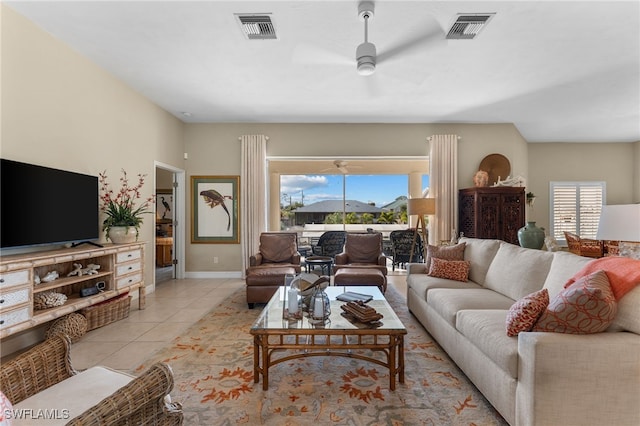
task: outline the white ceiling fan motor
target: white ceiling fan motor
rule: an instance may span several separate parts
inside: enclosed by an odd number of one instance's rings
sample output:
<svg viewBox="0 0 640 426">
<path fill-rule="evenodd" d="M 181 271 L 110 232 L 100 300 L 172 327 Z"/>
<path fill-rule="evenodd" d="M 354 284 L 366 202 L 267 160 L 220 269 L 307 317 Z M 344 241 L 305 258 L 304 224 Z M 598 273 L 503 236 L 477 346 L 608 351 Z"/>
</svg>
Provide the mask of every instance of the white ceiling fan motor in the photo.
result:
<svg viewBox="0 0 640 426">
<path fill-rule="evenodd" d="M 368 42 L 368 22 L 374 15 L 374 4 L 370 1 L 364 1 L 359 4 L 358 12 L 359 10 L 359 16 L 364 22 L 364 42 L 358 46 L 356 51 L 357 69 L 359 74 L 366 76 L 374 73 L 376 65 L 376 48 L 374 44 Z"/>
</svg>

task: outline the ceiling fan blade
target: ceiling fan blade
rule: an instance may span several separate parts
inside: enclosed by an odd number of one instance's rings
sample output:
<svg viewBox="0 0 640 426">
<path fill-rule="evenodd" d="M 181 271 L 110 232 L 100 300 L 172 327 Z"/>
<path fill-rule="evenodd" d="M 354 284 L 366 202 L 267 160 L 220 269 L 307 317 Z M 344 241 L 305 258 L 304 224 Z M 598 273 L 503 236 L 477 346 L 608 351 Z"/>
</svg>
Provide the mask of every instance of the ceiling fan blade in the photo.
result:
<svg viewBox="0 0 640 426">
<path fill-rule="evenodd" d="M 431 47 L 443 44 L 446 44 L 445 34 L 438 25 L 432 26 L 427 30 L 401 41 L 401 42 L 383 49 L 378 55 L 377 60 L 378 63 L 384 63 L 390 60 L 402 59 L 400 56 L 414 52 L 422 51 L 426 54 Z"/>
<path fill-rule="evenodd" d="M 315 65 L 319 64 L 324 65 L 346 65 L 355 66 L 355 61 L 351 56 L 347 56 L 332 50 L 327 49 L 319 46 L 306 43 L 297 43 L 293 50 L 292 57 L 292 62 L 296 64 L 311 65 Z"/>
</svg>

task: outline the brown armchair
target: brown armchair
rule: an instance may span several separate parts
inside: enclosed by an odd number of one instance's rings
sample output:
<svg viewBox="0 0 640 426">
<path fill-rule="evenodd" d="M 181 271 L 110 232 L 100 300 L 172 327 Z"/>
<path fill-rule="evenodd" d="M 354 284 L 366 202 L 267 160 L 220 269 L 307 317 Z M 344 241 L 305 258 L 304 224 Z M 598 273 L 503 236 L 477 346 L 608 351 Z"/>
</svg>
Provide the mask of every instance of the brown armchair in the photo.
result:
<svg viewBox="0 0 640 426">
<path fill-rule="evenodd" d="M 251 256 L 249 260 L 249 266 L 246 271 L 247 301 L 249 308 L 253 308 L 255 303 L 265 303 L 269 301 L 279 286 L 283 285 L 285 275 L 301 273 L 300 255 L 297 249 L 297 234 L 286 232 L 266 232 L 260 234 L 260 241 L 259 252 Z"/>
<path fill-rule="evenodd" d="M 382 250 L 382 233 L 347 233 L 343 252 L 336 255 L 334 268 L 336 285 L 378 285 L 384 293 L 386 289 L 387 259 Z"/>
</svg>

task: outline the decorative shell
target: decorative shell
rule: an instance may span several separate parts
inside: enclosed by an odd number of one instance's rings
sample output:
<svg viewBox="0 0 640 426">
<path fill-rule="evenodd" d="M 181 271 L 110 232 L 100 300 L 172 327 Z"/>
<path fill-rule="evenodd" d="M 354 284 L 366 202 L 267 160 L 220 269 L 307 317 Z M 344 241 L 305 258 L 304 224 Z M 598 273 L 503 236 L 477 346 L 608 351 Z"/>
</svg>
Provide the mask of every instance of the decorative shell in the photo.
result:
<svg viewBox="0 0 640 426">
<path fill-rule="evenodd" d="M 67 300 L 67 296 L 63 294 L 51 291 L 45 292 L 37 293 L 34 297 L 34 309 L 39 310 L 60 306 L 64 304 Z"/>
</svg>

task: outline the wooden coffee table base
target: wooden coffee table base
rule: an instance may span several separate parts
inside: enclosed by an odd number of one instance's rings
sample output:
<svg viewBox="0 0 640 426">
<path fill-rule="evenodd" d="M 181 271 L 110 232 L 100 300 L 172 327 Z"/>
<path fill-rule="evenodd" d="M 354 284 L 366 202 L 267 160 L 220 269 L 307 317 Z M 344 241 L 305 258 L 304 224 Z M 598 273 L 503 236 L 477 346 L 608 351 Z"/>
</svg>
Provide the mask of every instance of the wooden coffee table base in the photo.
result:
<svg viewBox="0 0 640 426">
<path fill-rule="evenodd" d="M 267 390 L 269 385 L 269 368 L 279 363 L 299 358 L 318 356 L 339 356 L 360 359 L 386 367 L 389 371 L 389 385 L 392 392 L 396 387 L 396 376 L 399 383 L 404 383 L 404 336 L 407 332 L 388 330 L 357 330 L 364 333 L 354 334 L 354 330 L 337 330 L 308 329 L 295 331 L 289 330 L 285 333 L 276 333 L 272 330 L 259 330 L 265 333 L 252 332 L 254 336 L 254 382 L 258 383 L 261 374 L 263 379 L 263 390 Z M 385 353 L 386 362 L 378 359 L 355 352 L 364 349 Z M 274 357 L 275 352 L 297 351 L 277 358 Z"/>
</svg>

